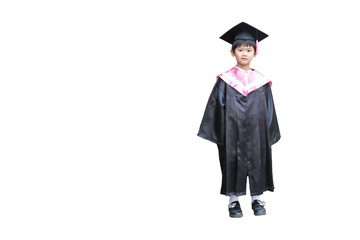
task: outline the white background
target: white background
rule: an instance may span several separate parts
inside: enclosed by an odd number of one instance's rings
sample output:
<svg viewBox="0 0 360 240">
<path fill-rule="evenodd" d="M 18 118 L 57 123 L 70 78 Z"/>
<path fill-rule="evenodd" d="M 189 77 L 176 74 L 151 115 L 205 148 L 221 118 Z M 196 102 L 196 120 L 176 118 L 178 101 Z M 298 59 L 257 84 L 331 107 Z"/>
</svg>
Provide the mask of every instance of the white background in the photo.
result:
<svg viewBox="0 0 360 240">
<path fill-rule="evenodd" d="M 328 238 L 358 239 L 359 163 L 359 75 L 358 66 L 360 49 L 359 18 L 356 1 L 162 1 L 66 1 L 2 1 L 0 5 L 0 224 L 0 239 L 192 239 L 246 237 L 261 239 L 305 239 Z M 236 64 L 230 53 L 230 45 L 219 39 L 223 33 L 243 20 L 269 34 L 268 38 L 260 43 L 260 53 L 251 65 L 273 81 L 273 92 L 282 138 L 273 148 L 275 193 L 264 193 L 263 198 L 267 203 L 267 216 L 253 217 L 249 195 L 240 198 L 244 214 L 243 219 L 229 219 L 227 209 L 228 199 L 219 194 L 221 177 L 216 145 L 196 136 L 205 106 L 216 76 Z"/>
</svg>

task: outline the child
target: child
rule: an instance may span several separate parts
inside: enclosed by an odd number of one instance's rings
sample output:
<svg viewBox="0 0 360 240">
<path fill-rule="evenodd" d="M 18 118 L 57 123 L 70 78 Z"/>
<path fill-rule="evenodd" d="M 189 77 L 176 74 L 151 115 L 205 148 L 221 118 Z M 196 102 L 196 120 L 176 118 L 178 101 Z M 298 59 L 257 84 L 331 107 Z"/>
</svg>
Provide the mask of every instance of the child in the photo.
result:
<svg viewBox="0 0 360 240">
<path fill-rule="evenodd" d="M 266 190 L 274 191 L 272 171 L 272 163 L 271 146 L 281 139 L 271 91 L 271 82 L 256 70 L 250 68 L 251 61 L 257 55 L 258 47 L 258 42 L 267 37 L 268 35 L 242 21 L 219 38 L 232 44 L 231 55 L 236 58 L 237 65 L 219 76 L 208 101 L 199 131 L 198 136 L 216 143 L 218 147 L 222 177 L 221 194 L 229 196 L 229 217 L 243 217 L 238 197 L 246 194 L 246 182 L 248 177 L 252 202 L 252 208 L 256 216 L 266 214 L 265 205 L 260 199 L 260 195 Z"/>
</svg>

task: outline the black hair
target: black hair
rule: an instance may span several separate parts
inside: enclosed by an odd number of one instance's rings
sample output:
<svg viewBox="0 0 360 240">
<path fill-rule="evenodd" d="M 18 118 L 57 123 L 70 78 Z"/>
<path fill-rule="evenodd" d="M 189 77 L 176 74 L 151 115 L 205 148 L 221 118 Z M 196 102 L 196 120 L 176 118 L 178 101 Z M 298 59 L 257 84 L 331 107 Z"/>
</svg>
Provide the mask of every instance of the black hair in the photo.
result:
<svg viewBox="0 0 360 240">
<path fill-rule="evenodd" d="M 236 48 L 240 46 L 244 46 L 251 47 L 251 46 L 253 47 L 255 52 L 256 52 L 256 46 L 255 41 L 247 39 L 248 40 L 238 39 L 240 40 L 236 40 L 232 45 L 232 52 L 236 53 L 235 52 Z"/>
</svg>

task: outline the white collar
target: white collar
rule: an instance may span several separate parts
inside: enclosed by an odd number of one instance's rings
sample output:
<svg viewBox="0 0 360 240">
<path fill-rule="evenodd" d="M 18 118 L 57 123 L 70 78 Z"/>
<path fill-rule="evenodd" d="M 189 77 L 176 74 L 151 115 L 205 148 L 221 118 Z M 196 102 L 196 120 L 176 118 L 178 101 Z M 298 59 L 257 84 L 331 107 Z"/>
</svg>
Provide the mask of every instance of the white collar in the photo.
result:
<svg viewBox="0 0 360 240">
<path fill-rule="evenodd" d="M 245 71 L 245 70 L 241 68 L 236 65 L 235 66 L 235 67 L 242 71 L 246 73 L 248 73 L 252 71 L 252 69 L 248 70 L 250 71 Z"/>
</svg>

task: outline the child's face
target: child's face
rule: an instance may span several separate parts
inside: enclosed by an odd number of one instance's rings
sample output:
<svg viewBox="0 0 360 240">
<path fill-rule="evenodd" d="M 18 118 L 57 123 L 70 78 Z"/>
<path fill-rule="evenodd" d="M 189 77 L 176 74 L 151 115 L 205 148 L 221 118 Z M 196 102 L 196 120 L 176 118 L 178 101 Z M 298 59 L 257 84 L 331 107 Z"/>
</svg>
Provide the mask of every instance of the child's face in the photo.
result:
<svg viewBox="0 0 360 240">
<path fill-rule="evenodd" d="M 251 46 L 245 46 L 244 45 L 237 47 L 235 50 L 235 52 L 231 51 L 232 56 L 235 56 L 236 60 L 238 65 L 243 66 L 249 66 L 251 62 L 256 55 L 255 54 L 254 48 Z"/>
</svg>

